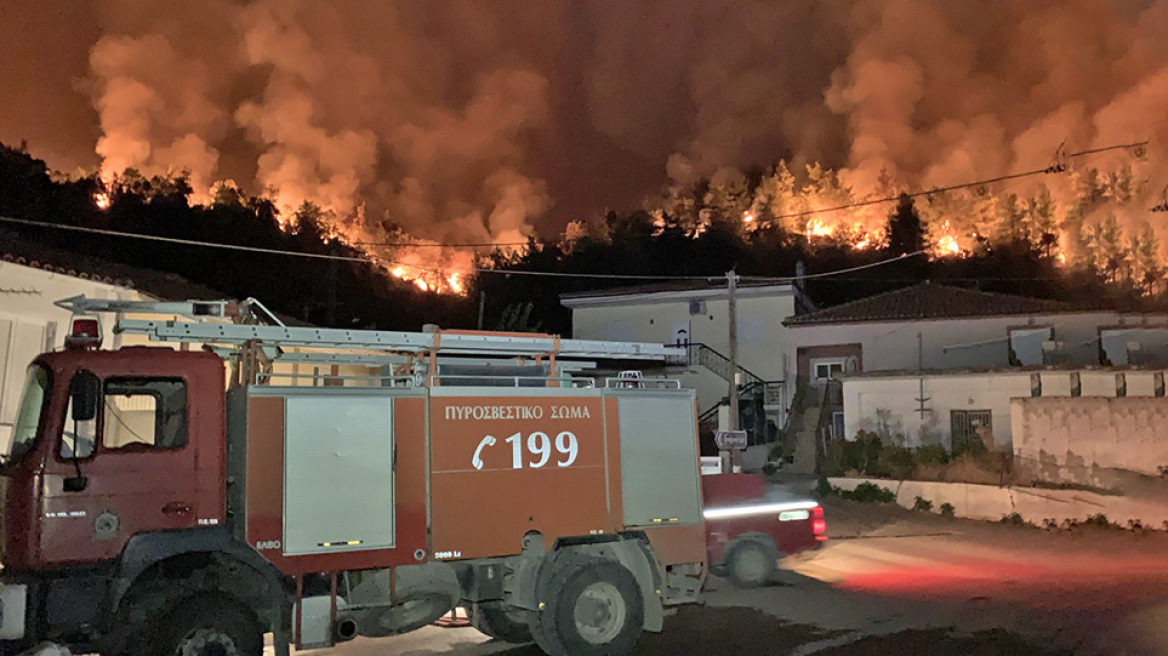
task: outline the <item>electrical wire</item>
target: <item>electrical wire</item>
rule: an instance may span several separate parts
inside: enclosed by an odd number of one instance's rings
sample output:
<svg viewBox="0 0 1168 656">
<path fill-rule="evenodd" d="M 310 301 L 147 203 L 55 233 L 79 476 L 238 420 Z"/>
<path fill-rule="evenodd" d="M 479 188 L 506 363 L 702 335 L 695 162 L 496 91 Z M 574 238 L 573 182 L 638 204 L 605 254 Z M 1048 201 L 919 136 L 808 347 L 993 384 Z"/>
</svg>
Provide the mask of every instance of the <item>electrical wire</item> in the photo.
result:
<svg viewBox="0 0 1168 656">
<path fill-rule="evenodd" d="M 43 228 L 68 230 L 110 236 L 257 253 L 408 268 L 442 275 L 447 272 L 483 273 L 523 276 L 603 280 L 670 281 L 721 280 L 726 276 L 667 276 L 571 273 L 493 269 L 474 267 L 430 267 L 399 262 L 384 258 L 320 254 L 139 234 L 0 216 L 0 221 Z M 773 219 L 795 218 L 898 201 L 902 195 L 913 198 L 988 185 L 1062 170 L 1059 161 L 1055 165 L 1040 169 L 889 197 L 855 202 L 833 207 L 776 215 Z M 785 277 L 741 276 L 741 280 L 777 283 L 826 278 L 885 265 L 926 253 L 922 250 L 877 262 L 832 272 Z M 413 247 L 456 247 L 526 246 L 528 242 L 500 244 L 414 244 L 358 242 L 358 245 L 371 245 Z M 1145 147 L 1151 142 L 1145 141 L 1107 146 L 1066 154 L 1062 158 L 1069 159 L 1110 151 Z"/>
<path fill-rule="evenodd" d="M 410 264 L 379 258 L 317 254 L 176 238 L 120 232 L 111 230 L 50 223 L 0 216 L 0 221 L 42 228 L 70 230 L 110 236 L 195 246 L 297 257 L 405 267 L 420 271 L 442 274 L 450 272 L 584 279 L 632 280 L 666 282 L 672 281 L 721 280 L 726 276 L 667 276 L 573 273 L 492 269 L 477 267 L 430 267 Z M 801 279 L 812 279 L 831 276 L 881 266 L 926 253 L 922 250 L 880 261 L 837 271 L 805 275 Z M 801 278 L 797 277 L 786 277 L 742 276 L 741 280 L 779 282 L 790 282 Z"/>
<path fill-rule="evenodd" d="M 469 248 L 492 247 L 512 247 L 525 246 L 530 243 L 526 241 L 520 242 L 464 243 L 421 243 L 399 242 L 359 242 L 353 242 L 355 246 L 376 246 L 385 247 L 418 248 L 424 247 L 435 248 Z"/>
<path fill-rule="evenodd" d="M 902 195 L 911 198 L 928 196 L 940 193 L 989 185 L 995 183 L 1020 179 L 1037 175 L 1058 172 L 1055 166 L 1048 167 L 976 181 L 934 188 L 929 190 L 900 194 L 894 196 L 855 202 L 837 206 L 776 215 L 772 219 L 798 218 L 813 215 L 895 202 L 899 201 Z M 1119 144 L 1070 153 L 1064 156 L 1067 159 L 1075 158 L 1115 150 L 1138 148 L 1148 145 L 1150 141 L 1146 141 L 1124 144 Z"/>
</svg>

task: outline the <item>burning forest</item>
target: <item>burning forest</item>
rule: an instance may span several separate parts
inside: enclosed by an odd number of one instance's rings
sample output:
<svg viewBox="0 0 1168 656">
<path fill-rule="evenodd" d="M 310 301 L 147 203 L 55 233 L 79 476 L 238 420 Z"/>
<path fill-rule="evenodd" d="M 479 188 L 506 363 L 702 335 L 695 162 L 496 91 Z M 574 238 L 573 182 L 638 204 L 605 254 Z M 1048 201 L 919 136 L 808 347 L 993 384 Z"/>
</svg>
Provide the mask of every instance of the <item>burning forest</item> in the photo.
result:
<svg viewBox="0 0 1168 656">
<path fill-rule="evenodd" d="M 88 209 L 53 221 L 146 227 L 122 219 L 129 205 L 178 198 L 198 216 L 251 217 L 280 244 L 310 240 L 325 254 L 339 252 L 372 262 L 380 277 L 401 279 L 419 293 L 475 294 L 477 267 L 511 267 L 581 273 L 588 251 L 641 235 L 678 246 L 665 265 L 623 252 L 615 268 L 648 275 L 704 275 L 738 265 L 758 275 L 790 275 L 796 259 L 843 265 L 871 261 L 914 243 L 939 265 L 1025 250 L 1068 279 L 1082 272 L 1141 297 L 1154 298 L 1164 287 L 1168 74 L 1168 0 L 993 3 L 913 0 L 689 2 L 654 0 L 624 5 L 588 0 L 419 3 L 279 0 L 215 0 L 195 5 L 101 1 L 52 14 L 52 3 L 24 1 L 9 14 L 0 49 L 8 96 L 22 99 L 0 119 L 0 143 L 24 143 L 68 184 L 88 186 Z M 720 238 L 734 243 L 699 264 L 686 260 Z M 893 215 L 912 217 L 918 238 L 893 234 Z M 588 274 L 614 270 L 603 255 Z M 259 229 L 222 225 L 219 236 Z M 155 232 L 182 232 L 174 225 L 154 225 Z M 569 285 L 611 284 L 584 278 Z"/>
</svg>

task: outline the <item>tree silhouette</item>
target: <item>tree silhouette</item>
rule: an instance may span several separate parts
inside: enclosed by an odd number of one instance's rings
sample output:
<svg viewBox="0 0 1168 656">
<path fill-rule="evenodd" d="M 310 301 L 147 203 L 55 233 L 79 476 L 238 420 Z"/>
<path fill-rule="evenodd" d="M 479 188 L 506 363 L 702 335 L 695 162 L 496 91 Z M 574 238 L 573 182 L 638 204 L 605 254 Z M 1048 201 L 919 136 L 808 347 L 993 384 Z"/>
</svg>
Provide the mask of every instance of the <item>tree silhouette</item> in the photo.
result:
<svg viewBox="0 0 1168 656">
<path fill-rule="evenodd" d="M 907 193 L 902 193 L 899 197 L 895 210 L 889 217 L 886 230 L 888 238 L 888 253 L 895 255 L 903 255 L 924 250 L 925 242 L 925 234 L 923 225 L 912 198 Z"/>
</svg>

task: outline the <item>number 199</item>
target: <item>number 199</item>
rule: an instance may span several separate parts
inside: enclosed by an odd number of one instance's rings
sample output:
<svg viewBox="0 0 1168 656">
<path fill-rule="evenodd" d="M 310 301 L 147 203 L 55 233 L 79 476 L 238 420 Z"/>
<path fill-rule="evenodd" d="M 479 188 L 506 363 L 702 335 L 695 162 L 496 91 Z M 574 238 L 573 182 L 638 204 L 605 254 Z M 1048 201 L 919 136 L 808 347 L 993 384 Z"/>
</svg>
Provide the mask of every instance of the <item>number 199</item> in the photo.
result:
<svg viewBox="0 0 1168 656">
<path fill-rule="evenodd" d="M 539 430 L 530 434 L 526 441 L 527 450 L 536 458 L 527 464 L 532 468 L 541 468 L 546 465 L 552 456 L 553 442 L 547 434 Z M 572 432 L 564 431 L 557 435 L 554 441 L 554 450 L 566 458 L 557 459 L 556 466 L 561 467 L 570 466 L 576 460 L 578 453 L 578 442 L 576 437 Z M 516 433 L 504 440 L 512 445 L 513 469 L 523 469 L 523 442 L 521 433 Z"/>
</svg>

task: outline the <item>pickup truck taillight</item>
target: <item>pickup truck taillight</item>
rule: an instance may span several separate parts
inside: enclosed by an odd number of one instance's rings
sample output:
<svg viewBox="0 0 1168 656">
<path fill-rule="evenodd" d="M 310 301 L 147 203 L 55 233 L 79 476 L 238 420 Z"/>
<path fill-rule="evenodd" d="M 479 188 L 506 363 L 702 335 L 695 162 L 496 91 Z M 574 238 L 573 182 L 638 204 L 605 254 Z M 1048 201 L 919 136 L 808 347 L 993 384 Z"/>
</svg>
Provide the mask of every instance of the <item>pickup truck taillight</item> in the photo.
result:
<svg viewBox="0 0 1168 656">
<path fill-rule="evenodd" d="M 817 505 L 812 511 L 813 524 L 812 522 L 813 533 L 816 539 L 821 541 L 827 539 L 826 532 L 826 523 L 824 516 L 823 508 Z"/>
</svg>

